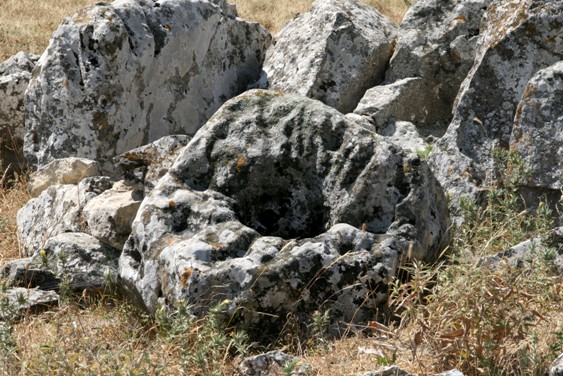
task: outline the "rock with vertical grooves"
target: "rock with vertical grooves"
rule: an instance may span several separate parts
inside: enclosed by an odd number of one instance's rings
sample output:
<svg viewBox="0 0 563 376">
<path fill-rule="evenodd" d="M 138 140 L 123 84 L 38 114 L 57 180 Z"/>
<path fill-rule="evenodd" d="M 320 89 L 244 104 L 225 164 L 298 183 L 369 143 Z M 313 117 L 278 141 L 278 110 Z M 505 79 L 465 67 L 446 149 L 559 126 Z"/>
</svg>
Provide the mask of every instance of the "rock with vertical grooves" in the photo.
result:
<svg viewBox="0 0 563 376">
<path fill-rule="evenodd" d="M 319 101 L 293 95 L 254 90 L 230 100 L 216 113 L 183 150 L 173 166 L 144 200 L 133 224 L 133 230 L 120 259 L 120 277 L 132 296 L 153 312 L 162 304 L 174 305 L 181 300 L 186 301 L 195 315 L 204 315 L 208 308 L 224 301 L 225 312 L 236 313 L 235 322 L 252 331 L 259 326 L 264 331 L 278 331 L 289 313 L 307 318 L 313 311 L 331 309 L 333 323 L 366 320 L 386 298 L 389 278 L 394 275 L 400 256 L 410 250 L 413 257 L 429 260 L 434 259 L 447 239 L 448 217 L 445 197 L 425 162 L 413 154 L 409 154 Z"/>
</svg>

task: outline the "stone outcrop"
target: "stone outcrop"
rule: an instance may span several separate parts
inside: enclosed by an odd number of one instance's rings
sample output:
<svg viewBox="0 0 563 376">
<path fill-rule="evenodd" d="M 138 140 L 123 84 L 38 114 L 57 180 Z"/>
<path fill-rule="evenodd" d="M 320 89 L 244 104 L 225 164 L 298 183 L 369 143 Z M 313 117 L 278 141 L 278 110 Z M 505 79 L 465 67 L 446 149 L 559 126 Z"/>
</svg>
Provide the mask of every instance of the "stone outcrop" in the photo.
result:
<svg viewBox="0 0 563 376">
<path fill-rule="evenodd" d="M 69 158 L 57 159 L 52 161 L 30 175 L 28 188 L 32 197 L 38 197 L 44 190 L 53 185 L 64 184 L 77 184 L 86 177 L 100 176 L 100 165 L 95 161 L 83 158 L 67 157 Z"/>
<path fill-rule="evenodd" d="M 100 162 L 103 173 L 111 175 L 113 171 L 112 157 L 170 134 L 194 134 L 224 101 L 242 92 L 259 77 L 263 58 L 272 37 L 259 25 L 236 18 L 234 8 L 223 1 L 166 0 L 156 1 L 117 0 L 111 3 L 101 3 L 83 10 L 63 22 L 55 32 L 47 49 L 40 59 L 26 93 L 26 130 L 24 152 L 32 167 L 42 166 L 54 159 L 71 156 L 92 159 Z"/>
<path fill-rule="evenodd" d="M 0 171 L 10 168 L 14 171 L 20 170 L 25 164 L 23 152 L 24 126 L 24 94 L 32 74 L 31 73 L 39 57 L 24 52 L 20 52 L 5 61 L 0 63 Z"/>
<path fill-rule="evenodd" d="M 295 93 L 316 99 L 344 113 L 353 111 L 367 89 L 371 88 L 382 81 L 390 57 L 392 53 L 396 36 L 396 26 L 372 8 L 353 0 L 318 0 L 313 3 L 310 12 L 302 14 L 290 21 L 276 37 L 276 43 L 268 50 L 264 67 L 264 74 L 261 80 L 262 87 L 268 86 L 272 89 Z"/>
<path fill-rule="evenodd" d="M 110 189 L 93 198 L 86 203 L 82 211 L 82 216 L 84 221 L 87 225 L 88 231 L 91 235 L 116 249 L 121 250 L 131 231 L 131 225 L 139 207 L 143 196 L 142 192 L 136 191 L 129 186 L 119 181 Z"/>
<path fill-rule="evenodd" d="M 245 358 L 238 367 L 241 375 L 246 376 L 268 376 L 274 374 L 278 374 L 286 364 L 291 363 L 296 365 L 291 373 L 291 376 L 305 376 L 311 374 L 311 367 L 304 363 L 300 362 L 298 358 L 287 354 L 281 351 L 278 350 Z"/>
<path fill-rule="evenodd" d="M 298 96 L 257 90 L 248 92 L 226 103 L 184 148 L 173 166 L 142 203 L 120 260 L 120 276 L 132 295 L 153 312 L 162 304 L 174 305 L 179 299 L 188 302 L 195 314 L 204 314 L 209 307 L 227 299 L 229 312 L 244 326 L 251 329 L 258 325 L 265 331 L 280 325 L 289 311 L 304 316 L 321 307 L 330 308 L 335 320 L 353 321 L 366 319 L 386 297 L 389 278 L 394 275 L 400 255 L 410 252 L 413 257 L 429 260 L 436 258 L 447 236 L 448 220 L 445 197 L 425 162 L 415 155 L 406 155 L 402 150 L 320 102 Z"/>
<path fill-rule="evenodd" d="M 549 376 L 563 376 L 563 353 L 558 357 L 556 358 L 549 368 L 548 373 Z"/>
<path fill-rule="evenodd" d="M 11 288 L 4 292 L 0 292 L 0 300 L 7 300 L 6 304 L 0 304 L 0 325 L 3 321 L 12 322 L 19 319 L 26 313 L 43 311 L 48 308 L 58 304 L 59 297 L 57 293 L 53 291 L 46 291 L 29 288 L 19 287 L 15 288 Z"/>
<path fill-rule="evenodd" d="M 93 177 L 84 179 L 77 185 L 54 185 L 43 191 L 39 197 L 32 199 L 21 208 L 17 214 L 18 234 L 21 251 L 24 256 L 30 256 L 40 251 L 48 239 L 63 232 L 83 232 L 85 226 L 81 218 L 82 208 L 93 198 L 112 187 L 113 182 L 108 177 Z"/>
<path fill-rule="evenodd" d="M 525 186 L 553 190 L 563 190 L 563 62 L 559 62 L 547 68 L 539 71 L 530 80 L 525 88 L 520 102 L 516 110 L 515 120 L 510 139 L 510 149 L 516 152 L 521 156 L 524 168 L 530 172 Z"/>
<path fill-rule="evenodd" d="M 555 1 L 532 0 L 523 2 L 515 0 L 505 1 L 492 2 L 486 12 L 479 40 L 475 63 L 461 87 L 457 100 L 453 119 L 445 135 L 438 141 L 430 158 L 430 162 L 444 188 L 455 197 L 463 195 L 477 195 L 482 188 L 493 185 L 499 179 L 498 170 L 492 155 L 495 150 L 509 148 L 515 122 L 524 126 L 523 131 L 517 130 L 513 139 L 515 150 L 526 145 L 526 138 L 534 134 L 552 134 L 556 140 L 542 139 L 538 144 L 545 150 L 545 143 L 550 143 L 550 153 L 557 161 L 547 169 L 541 168 L 546 175 L 544 183 L 553 184 L 553 176 L 561 178 L 560 147 L 560 125 L 556 119 L 560 110 L 557 106 L 557 97 L 548 98 L 540 91 L 559 90 L 557 80 L 544 83 L 552 89 L 541 89 L 537 94 L 533 94 L 538 81 L 558 74 L 545 72 L 532 80 L 526 98 L 526 89 L 529 81 L 541 70 L 549 67 L 563 59 L 563 37 L 560 32 L 560 26 L 563 22 L 563 3 Z M 530 125 L 530 121 L 546 119 L 529 106 L 543 96 L 540 104 L 552 113 L 553 125 Z M 526 152 L 525 163 L 535 165 L 540 153 Z M 537 176 L 531 179 L 538 182 Z"/>
<path fill-rule="evenodd" d="M 389 98 L 390 102 L 383 106 L 395 109 L 391 114 L 395 119 L 413 122 L 425 136 L 429 134 L 440 136 L 444 133 L 450 121 L 454 100 L 462 83 L 472 66 L 476 53 L 476 44 L 480 31 L 481 17 L 492 0 L 416 0 L 407 12 L 399 28 L 397 44 L 386 75 L 385 83 L 402 93 L 400 99 L 404 103 L 409 97 L 413 100 L 398 108 L 393 105 L 393 97 Z M 375 94 L 381 90 L 385 88 L 374 88 Z M 416 77 L 417 81 L 404 81 Z"/>
<path fill-rule="evenodd" d="M 191 137 L 184 135 L 173 135 L 166 136 L 151 143 L 124 153 L 114 158 L 114 162 L 116 167 L 119 171 L 120 176 L 131 186 L 142 187 L 142 191 L 146 194 L 152 190 L 159 179 L 165 175 L 182 149 L 190 141 Z"/>
</svg>

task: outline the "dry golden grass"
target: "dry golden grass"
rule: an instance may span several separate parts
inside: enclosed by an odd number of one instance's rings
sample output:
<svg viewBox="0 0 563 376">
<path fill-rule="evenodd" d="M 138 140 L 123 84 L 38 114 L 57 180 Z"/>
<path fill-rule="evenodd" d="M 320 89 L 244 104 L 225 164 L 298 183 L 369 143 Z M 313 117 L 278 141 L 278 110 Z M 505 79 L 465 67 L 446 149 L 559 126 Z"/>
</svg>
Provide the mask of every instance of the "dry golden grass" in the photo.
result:
<svg viewBox="0 0 563 376">
<path fill-rule="evenodd" d="M 11 187 L 0 187 L 0 264 L 10 259 L 19 258 L 19 253 L 16 226 L 16 215 L 19 208 L 28 201 L 30 197 L 27 191 L 24 179 L 16 178 L 16 180 L 9 185 Z"/>
<path fill-rule="evenodd" d="M 275 34 L 290 20 L 300 13 L 307 12 L 314 0 L 273 1 L 255 0 L 229 0 L 236 5 L 239 15 L 244 18 L 260 23 L 270 30 L 269 31 Z M 384 14 L 397 24 L 401 21 L 408 7 L 403 0 L 362 0 L 363 3 L 370 5 Z"/>
<path fill-rule="evenodd" d="M 47 46 L 51 34 L 65 17 L 86 6 L 100 1 L 97 0 L 0 0 L 0 62 L 21 50 L 37 54 L 41 54 Z M 236 4 L 240 17 L 261 23 L 273 33 L 279 31 L 285 23 L 299 13 L 308 11 L 313 0 L 277 1 L 253 0 L 230 0 Z M 404 0 L 364 0 L 365 3 L 374 7 L 398 24 L 407 10 Z"/>
<path fill-rule="evenodd" d="M 70 15 L 77 10 L 100 1 L 96 0 L 0 0 L 0 62 L 21 50 L 37 54 L 41 54 L 47 46 L 50 36 L 64 18 Z"/>
</svg>

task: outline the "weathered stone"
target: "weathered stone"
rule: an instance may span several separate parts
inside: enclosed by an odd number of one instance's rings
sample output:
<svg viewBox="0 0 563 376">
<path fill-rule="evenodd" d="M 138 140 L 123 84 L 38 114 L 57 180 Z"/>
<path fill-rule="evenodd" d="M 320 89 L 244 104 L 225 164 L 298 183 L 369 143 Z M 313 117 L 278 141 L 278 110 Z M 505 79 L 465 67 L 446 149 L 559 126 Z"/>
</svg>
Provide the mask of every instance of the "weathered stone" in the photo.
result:
<svg viewBox="0 0 563 376">
<path fill-rule="evenodd" d="M 461 84 L 472 66 L 475 56 L 477 36 L 479 35 L 481 18 L 491 0 L 417 0 L 408 10 L 399 28 L 397 44 L 387 72 L 385 82 L 399 88 L 401 92 L 399 99 L 405 106 L 397 108 L 391 113 L 396 119 L 413 122 L 425 136 L 429 134 L 436 136 L 442 136 L 450 121 L 454 100 Z M 405 81 L 403 80 L 417 77 L 419 81 Z M 393 108 L 391 101 L 387 106 Z M 375 92 L 381 89 L 374 88 Z M 409 97 L 412 101 L 406 102 Z"/>
<path fill-rule="evenodd" d="M 133 185 L 141 184 L 145 195 L 154 188 L 158 180 L 166 174 L 184 146 L 190 141 L 191 137 L 183 135 L 166 136 L 152 143 L 129 151 L 114 158 L 114 162 L 120 173 L 127 183 Z"/>
<path fill-rule="evenodd" d="M 296 365 L 291 373 L 291 376 L 305 376 L 310 374 L 310 366 L 299 361 L 299 359 L 295 357 L 278 350 L 245 358 L 239 366 L 239 372 L 245 376 L 268 376 L 274 374 L 278 374 L 286 364 L 291 363 Z"/>
<path fill-rule="evenodd" d="M 430 145 L 422 139 L 415 125 L 412 123 L 405 121 L 391 121 L 384 127 L 377 132 L 389 141 L 399 146 L 407 151 L 414 152 L 425 151 Z"/>
<path fill-rule="evenodd" d="M 562 354 L 558 356 L 550 366 L 548 372 L 549 376 L 563 376 L 563 352 Z"/>
<path fill-rule="evenodd" d="M 30 175 L 30 180 L 28 188 L 32 197 L 37 197 L 42 192 L 50 186 L 61 184 L 77 184 L 85 178 L 100 175 L 100 165 L 95 161 L 83 158 L 79 158 L 69 157 L 70 158 L 57 159 L 42 167 Z"/>
<path fill-rule="evenodd" d="M 395 365 L 391 366 L 385 366 L 381 367 L 375 371 L 366 372 L 363 376 L 412 376 L 412 374 Z"/>
<path fill-rule="evenodd" d="M 24 94 L 29 82 L 31 78 L 31 73 L 39 57 L 24 52 L 20 52 L 5 61 L 0 63 L 0 172 L 11 166 L 12 171 L 19 171 L 25 164 L 23 153 L 24 125 Z"/>
<path fill-rule="evenodd" d="M 119 254 L 116 250 L 102 243 L 97 239 L 90 235 L 82 233 L 62 233 L 48 239 L 43 250 L 43 254 L 36 254 L 32 260 L 36 265 L 41 263 L 41 258 L 46 258 L 47 267 L 54 272 L 55 275 L 66 278 L 70 288 L 76 290 L 82 290 L 88 288 L 102 288 L 117 280 L 117 266 Z"/>
<path fill-rule="evenodd" d="M 54 159 L 72 156 L 93 159 L 100 162 L 103 174 L 111 175 L 113 171 L 112 157 L 170 134 L 194 134 L 224 101 L 241 92 L 259 77 L 264 56 L 271 39 L 266 30 L 256 23 L 250 23 L 235 17 L 233 8 L 224 1 L 214 1 L 220 6 L 205 0 L 167 0 L 155 1 L 119 0 L 111 3 L 101 3 L 83 10 L 63 22 L 54 33 L 49 46 L 40 59 L 26 93 L 26 131 L 24 151 L 30 164 L 35 167 L 43 165 Z"/>
<path fill-rule="evenodd" d="M 112 186 L 111 180 L 106 177 L 94 177 L 85 179 L 78 185 L 54 185 L 43 191 L 39 197 L 32 199 L 19 210 L 17 215 L 18 235 L 23 256 L 30 256 L 42 249 L 45 242 L 51 237 L 63 232 L 82 232 L 85 226 L 80 217 L 82 209 L 87 202 Z"/>
<path fill-rule="evenodd" d="M 37 289 L 32 289 L 20 287 L 8 289 L 6 292 L 0 293 L 0 299 L 7 301 L 0 304 L 0 321 L 11 321 L 19 319 L 24 313 L 44 310 L 49 307 L 58 304 L 59 295 L 53 291 L 45 291 Z"/>
<path fill-rule="evenodd" d="M 110 189 L 91 199 L 85 206 L 82 212 L 82 215 L 88 227 L 88 232 L 100 240 L 119 250 L 121 250 L 131 231 L 131 225 L 134 219 L 143 197 L 143 193 L 134 190 L 128 185 L 118 182 Z"/>
<path fill-rule="evenodd" d="M 407 155 L 399 148 L 319 102 L 299 96 L 257 90 L 248 92 L 226 103 L 183 150 L 173 166 L 142 203 L 120 260 L 120 275 L 125 286 L 153 313 L 157 308 L 160 295 L 164 304 L 174 305 L 180 300 L 186 300 L 195 314 L 204 314 L 209 307 L 227 299 L 226 312 L 237 313 L 234 320 L 251 329 L 257 325 L 264 330 L 276 330 L 290 311 L 304 318 L 319 307 L 331 309 L 334 320 L 364 321 L 386 297 L 389 278 L 394 275 L 399 255 L 410 250 L 414 258 L 434 260 L 447 238 L 448 218 L 445 197 L 425 162 L 413 154 Z"/>
<path fill-rule="evenodd" d="M 427 83 L 420 77 L 414 78 L 406 78 L 387 85 L 382 85 L 376 86 L 368 90 L 363 97 L 354 111 L 357 114 L 368 117 L 373 122 L 377 129 L 382 129 L 389 121 L 406 121 L 421 124 L 428 114 L 428 107 L 433 105 L 431 99 L 427 94 Z"/>
<path fill-rule="evenodd" d="M 559 190 L 563 189 L 563 62 L 559 62 L 547 68 L 538 71 L 528 83 L 523 93 L 521 101 L 517 108 L 510 143 L 510 149 L 516 151 L 522 158 L 523 165 L 530 173 L 526 182 L 526 186 Z"/>
<path fill-rule="evenodd" d="M 523 2 L 516 0 L 497 0 L 492 3 L 486 11 L 479 41 L 475 63 L 461 87 L 457 100 L 453 119 L 445 135 L 436 144 L 430 158 L 430 162 L 444 188 L 453 195 L 454 200 L 462 195 L 477 195 L 482 188 L 492 184 L 498 177 L 498 169 L 492 156 L 494 150 L 498 148 L 508 148 L 518 107 L 530 79 L 540 70 L 548 67 L 563 59 L 563 36 L 560 31 L 563 20 L 563 3 L 556 1 L 532 0 Z M 554 166 L 562 166 L 559 160 Z M 521 121 L 527 121 L 525 116 Z"/>
<path fill-rule="evenodd" d="M 35 288 L 42 290 L 55 290 L 59 288 L 60 280 L 53 271 L 44 267 L 44 263 L 39 260 L 30 257 L 28 258 L 12 260 L 7 263 L 0 268 L 0 278 L 4 280 L 8 286 L 18 287 Z"/>
<path fill-rule="evenodd" d="M 288 23 L 276 37 L 276 42 L 267 52 L 262 81 L 262 88 L 268 83 L 270 88 L 287 92 L 292 92 L 320 100 L 344 113 L 353 111 L 367 89 L 382 81 L 389 59 L 393 51 L 394 41 L 396 37 L 396 26 L 372 8 L 352 0 L 317 0 L 313 4 L 309 13 L 302 14 Z"/>
</svg>

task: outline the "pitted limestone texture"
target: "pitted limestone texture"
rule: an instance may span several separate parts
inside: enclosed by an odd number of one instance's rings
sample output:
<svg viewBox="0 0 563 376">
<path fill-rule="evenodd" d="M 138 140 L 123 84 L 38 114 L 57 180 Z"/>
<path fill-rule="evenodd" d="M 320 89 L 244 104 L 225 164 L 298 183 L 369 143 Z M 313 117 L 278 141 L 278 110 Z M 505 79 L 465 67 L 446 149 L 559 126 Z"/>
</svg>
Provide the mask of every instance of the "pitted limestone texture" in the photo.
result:
<svg viewBox="0 0 563 376">
<path fill-rule="evenodd" d="M 174 305 L 181 300 L 188 302 L 194 314 L 202 315 L 212 306 L 225 300 L 225 312 L 236 313 L 235 321 L 248 329 L 278 330 L 289 312 L 304 316 L 323 306 L 332 310 L 334 320 L 366 320 L 387 297 L 387 283 L 396 271 L 399 255 L 410 249 L 415 257 L 430 260 L 437 256 L 447 236 L 448 218 L 445 196 L 424 161 L 392 144 L 321 102 L 296 95 L 253 89 L 225 103 L 182 151 L 173 166 L 143 201 L 120 259 L 120 275 L 131 296 L 153 312 L 162 304 Z"/>
</svg>

